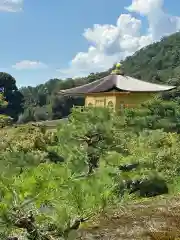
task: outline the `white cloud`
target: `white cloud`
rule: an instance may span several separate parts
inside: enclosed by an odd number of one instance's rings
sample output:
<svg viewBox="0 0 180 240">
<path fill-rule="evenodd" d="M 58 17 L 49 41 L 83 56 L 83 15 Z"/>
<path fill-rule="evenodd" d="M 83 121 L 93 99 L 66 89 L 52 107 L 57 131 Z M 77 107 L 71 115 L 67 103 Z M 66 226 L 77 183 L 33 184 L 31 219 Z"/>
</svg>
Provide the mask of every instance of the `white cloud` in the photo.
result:
<svg viewBox="0 0 180 240">
<path fill-rule="evenodd" d="M 164 12 L 163 7 L 164 0 L 133 0 L 131 5 L 125 8 L 131 12 L 135 12 L 141 15 L 143 15 L 147 17 L 149 24 L 149 31 L 152 35 L 154 41 L 158 40 L 163 36 L 169 35 L 180 30 L 180 17 L 174 16 L 172 16 Z"/>
<path fill-rule="evenodd" d="M 101 71 L 106 70 L 111 67 L 114 63 L 123 59 L 127 56 L 132 54 L 136 51 L 145 46 L 155 41 L 160 40 L 164 36 L 176 32 L 180 29 L 180 17 L 175 16 L 171 16 L 163 11 L 163 0 L 132 0 L 132 4 L 124 9 L 129 10 L 129 14 L 121 14 L 117 20 L 115 25 L 106 24 L 104 25 L 96 24 L 91 28 L 85 29 L 83 35 L 84 37 L 91 45 L 87 51 L 88 52 L 81 52 L 77 53 L 70 63 L 68 68 L 58 70 L 61 76 L 67 77 L 82 76 L 86 75 L 91 72 Z M 147 18 L 149 26 L 146 33 L 141 34 L 141 29 L 142 21 L 132 16 L 131 12 L 134 12 Z"/>
<path fill-rule="evenodd" d="M 37 61 L 36 61 L 25 60 L 18 62 L 14 65 L 12 67 L 17 70 L 21 70 L 34 69 L 46 68 L 47 66 L 47 65 L 41 62 Z"/>
<path fill-rule="evenodd" d="M 0 12 L 17 12 L 22 10 L 23 2 L 25 0 L 0 0 Z"/>
<path fill-rule="evenodd" d="M 139 13 L 143 15 L 147 15 L 152 12 L 158 10 L 162 10 L 163 6 L 163 0 L 133 0 L 131 5 L 127 7 L 125 7 L 128 11 L 133 12 L 135 12 Z"/>
</svg>

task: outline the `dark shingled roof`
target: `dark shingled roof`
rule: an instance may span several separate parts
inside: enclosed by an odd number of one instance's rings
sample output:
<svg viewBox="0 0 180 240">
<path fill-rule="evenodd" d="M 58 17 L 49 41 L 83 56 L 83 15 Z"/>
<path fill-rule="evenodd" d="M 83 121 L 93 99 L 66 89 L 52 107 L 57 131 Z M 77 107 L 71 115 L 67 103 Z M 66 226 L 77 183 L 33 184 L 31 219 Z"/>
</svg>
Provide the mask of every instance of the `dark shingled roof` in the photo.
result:
<svg viewBox="0 0 180 240">
<path fill-rule="evenodd" d="M 92 93 L 106 92 L 111 90 L 112 89 L 116 89 L 120 91 L 137 92 L 159 92 L 171 90 L 177 87 L 173 86 L 171 86 L 156 84 L 147 82 L 133 78 L 128 76 L 110 74 L 112 75 L 107 76 L 103 78 L 87 84 L 73 88 L 64 90 L 61 90 L 61 93 L 66 95 L 74 95 Z"/>
</svg>

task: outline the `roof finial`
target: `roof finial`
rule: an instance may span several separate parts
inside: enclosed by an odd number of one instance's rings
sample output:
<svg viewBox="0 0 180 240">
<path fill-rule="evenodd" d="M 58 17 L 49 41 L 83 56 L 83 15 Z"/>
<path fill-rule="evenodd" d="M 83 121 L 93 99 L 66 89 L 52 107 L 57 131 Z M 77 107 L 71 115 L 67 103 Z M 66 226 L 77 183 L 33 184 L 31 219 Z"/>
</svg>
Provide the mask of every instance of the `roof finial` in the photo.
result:
<svg viewBox="0 0 180 240">
<path fill-rule="evenodd" d="M 111 74 L 118 75 L 124 75 L 123 71 L 122 70 L 122 64 L 120 63 L 118 63 L 115 65 L 115 69 L 112 70 Z"/>
</svg>

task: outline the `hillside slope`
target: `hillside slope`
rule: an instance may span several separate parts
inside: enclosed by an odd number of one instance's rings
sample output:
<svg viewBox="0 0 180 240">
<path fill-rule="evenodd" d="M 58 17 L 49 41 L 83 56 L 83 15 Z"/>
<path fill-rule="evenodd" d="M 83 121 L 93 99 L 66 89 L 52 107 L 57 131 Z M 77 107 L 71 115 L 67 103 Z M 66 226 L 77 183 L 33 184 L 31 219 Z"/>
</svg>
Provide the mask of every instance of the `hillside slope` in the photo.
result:
<svg viewBox="0 0 180 240">
<path fill-rule="evenodd" d="M 139 78 L 150 81 L 168 83 L 169 78 L 176 77 L 180 77 L 180 33 L 176 33 L 168 37 L 163 38 L 160 42 L 155 43 L 148 46 L 135 53 L 134 55 L 127 58 L 123 63 L 124 68 L 126 74 Z"/>
</svg>

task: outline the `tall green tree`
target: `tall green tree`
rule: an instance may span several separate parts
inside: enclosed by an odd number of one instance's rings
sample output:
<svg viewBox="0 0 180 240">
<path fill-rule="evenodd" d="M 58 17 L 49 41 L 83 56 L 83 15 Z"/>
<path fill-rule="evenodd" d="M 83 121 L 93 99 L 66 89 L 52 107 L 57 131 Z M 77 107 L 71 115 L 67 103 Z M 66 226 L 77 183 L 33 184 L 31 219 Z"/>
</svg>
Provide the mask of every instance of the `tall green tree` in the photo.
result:
<svg viewBox="0 0 180 240">
<path fill-rule="evenodd" d="M 6 108 L 0 108 L 0 113 L 3 114 L 7 115 L 11 117 L 16 121 L 18 117 L 18 116 L 23 110 L 23 96 L 16 86 L 16 80 L 9 74 L 4 72 L 0 72 L 0 88 L 3 93 L 6 102 L 7 100 L 8 104 Z"/>
</svg>

